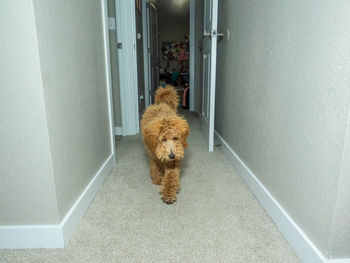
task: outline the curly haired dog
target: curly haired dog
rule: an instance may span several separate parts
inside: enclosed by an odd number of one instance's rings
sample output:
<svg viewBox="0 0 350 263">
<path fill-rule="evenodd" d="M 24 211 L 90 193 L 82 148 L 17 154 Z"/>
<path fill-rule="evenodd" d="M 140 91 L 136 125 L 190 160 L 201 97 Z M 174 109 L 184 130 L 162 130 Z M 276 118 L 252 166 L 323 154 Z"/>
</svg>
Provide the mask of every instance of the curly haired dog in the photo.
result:
<svg viewBox="0 0 350 263">
<path fill-rule="evenodd" d="M 177 108 L 179 104 L 179 99 L 176 91 L 173 86 L 168 85 L 164 88 L 160 87 L 156 90 L 155 103 L 146 109 L 141 121 L 141 129 L 144 141 L 150 158 L 150 173 L 153 184 L 161 185 L 160 191 L 162 199 L 165 203 L 170 204 L 176 201 L 176 195 L 179 188 L 180 180 L 180 163 L 184 156 L 184 148 L 188 147 L 186 140 L 190 130 L 189 126 L 186 120 L 177 114 Z"/>
</svg>

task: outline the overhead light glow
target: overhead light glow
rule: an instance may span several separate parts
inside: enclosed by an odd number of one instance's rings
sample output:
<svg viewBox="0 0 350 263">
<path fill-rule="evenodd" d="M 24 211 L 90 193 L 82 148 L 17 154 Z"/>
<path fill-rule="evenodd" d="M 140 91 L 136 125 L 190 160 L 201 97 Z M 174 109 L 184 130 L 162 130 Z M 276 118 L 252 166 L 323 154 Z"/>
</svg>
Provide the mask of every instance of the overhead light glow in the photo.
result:
<svg viewBox="0 0 350 263">
<path fill-rule="evenodd" d="M 179 6 L 177 7 L 181 7 L 185 4 L 187 4 L 185 3 L 189 0 L 173 0 L 174 5 Z"/>
</svg>

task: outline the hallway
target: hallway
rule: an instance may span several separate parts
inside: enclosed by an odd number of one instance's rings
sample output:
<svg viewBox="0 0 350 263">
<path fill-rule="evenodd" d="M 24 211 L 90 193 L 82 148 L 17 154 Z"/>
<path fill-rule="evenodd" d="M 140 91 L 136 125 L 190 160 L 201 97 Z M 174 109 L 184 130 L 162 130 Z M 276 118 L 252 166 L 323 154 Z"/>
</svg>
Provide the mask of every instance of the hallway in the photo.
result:
<svg viewBox="0 0 350 263">
<path fill-rule="evenodd" d="M 189 148 L 186 152 L 181 181 L 181 188 L 177 202 L 169 206 L 162 202 L 158 193 L 158 186 L 152 185 L 149 177 L 147 156 L 139 136 L 124 137 L 117 145 L 117 164 L 112 174 L 108 177 L 99 193 L 91 205 L 68 245 L 63 249 L 0 250 L 0 262 L 250 262 L 300 262 L 281 234 L 220 150 L 216 148 L 213 154 L 208 152 L 199 129 L 199 119 L 192 114 L 187 117 L 191 127 L 191 133 L 189 137 Z"/>
</svg>

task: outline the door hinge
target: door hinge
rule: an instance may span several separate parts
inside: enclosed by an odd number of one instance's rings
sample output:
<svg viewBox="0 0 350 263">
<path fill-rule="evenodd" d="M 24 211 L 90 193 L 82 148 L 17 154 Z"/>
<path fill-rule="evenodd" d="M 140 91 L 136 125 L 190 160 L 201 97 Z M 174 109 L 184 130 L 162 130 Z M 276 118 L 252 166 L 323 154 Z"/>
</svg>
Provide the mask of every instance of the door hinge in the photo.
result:
<svg viewBox="0 0 350 263">
<path fill-rule="evenodd" d="M 117 46 L 118 49 L 122 49 L 122 44 L 123 43 L 119 42 L 118 41 Z"/>
</svg>

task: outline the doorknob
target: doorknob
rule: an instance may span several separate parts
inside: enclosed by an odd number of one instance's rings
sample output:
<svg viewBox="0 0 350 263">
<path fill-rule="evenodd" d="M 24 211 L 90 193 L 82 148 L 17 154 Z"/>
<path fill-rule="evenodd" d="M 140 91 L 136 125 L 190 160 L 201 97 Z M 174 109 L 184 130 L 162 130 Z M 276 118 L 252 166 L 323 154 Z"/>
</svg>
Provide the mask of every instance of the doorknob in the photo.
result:
<svg viewBox="0 0 350 263">
<path fill-rule="evenodd" d="M 203 39 L 206 38 L 207 38 L 211 39 L 212 35 L 213 34 L 215 38 L 215 34 L 216 35 L 219 43 L 220 42 L 224 39 L 224 34 L 222 33 L 216 33 L 216 31 L 213 31 L 213 33 L 210 33 L 207 32 L 203 33 Z"/>
</svg>

